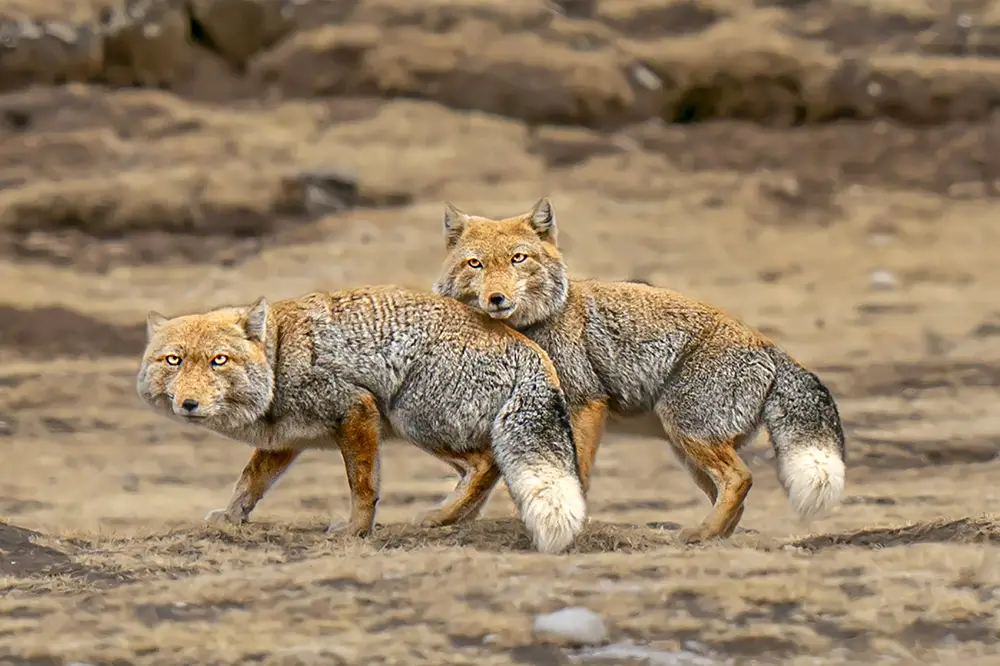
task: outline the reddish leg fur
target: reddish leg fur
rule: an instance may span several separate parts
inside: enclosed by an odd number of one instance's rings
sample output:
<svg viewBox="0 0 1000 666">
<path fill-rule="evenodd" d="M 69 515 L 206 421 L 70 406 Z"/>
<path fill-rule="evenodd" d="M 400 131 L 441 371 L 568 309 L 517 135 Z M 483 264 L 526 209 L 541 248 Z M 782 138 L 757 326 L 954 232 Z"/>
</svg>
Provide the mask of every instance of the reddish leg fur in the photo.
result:
<svg viewBox="0 0 1000 666">
<path fill-rule="evenodd" d="M 301 452 L 297 450 L 281 450 L 273 451 L 254 449 L 250 459 L 244 468 L 234 487 L 227 509 L 214 510 L 206 516 L 206 520 L 212 523 L 240 524 L 246 522 L 256 505 L 281 474 L 285 472 Z"/>
<path fill-rule="evenodd" d="M 585 495 L 589 489 L 590 478 L 595 462 L 596 456 L 603 434 L 608 414 L 608 407 L 606 401 L 592 401 L 575 411 L 570 418 L 576 447 L 581 482 Z"/>
<path fill-rule="evenodd" d="M 726 538 L 732 535 L 741 520 L 744 510 L 744 501 L 752 485 L 752 473 L 737 453 L 734 441 L 718 444 L 712 444 L 686 438 L 675 447 L 683 463 L 697 484 L 713 503 L 713 509 L 698 527 L 681 532 L 681 540 L 689 544 L 716 538 Z"/>
<path fill-rule="evenodd" d="M 380 416 L 374 399 L 367 395 L 347 414 L 340 427 L 337 438 L 345 466 L 348 482 L 351 492 L 351 513 L 346 523 L 331 524 L 327 529 L 327 535 L 367 536 L 373 528 L 379 495 L 379 438 Z"/>
<path fill-rule="evenodd" d="M 450 452 L 434 452 L 436 456 L 447 462 L 459 472 L 461 479 L 455 489 L 441 505 L 423 515 L 417 522 L 424 527 L 436 527 L 474 520 L 479 514 L 501 476 L 499 468 L 495 465 L 492 450 L 462 453 Z"/>
</svg>

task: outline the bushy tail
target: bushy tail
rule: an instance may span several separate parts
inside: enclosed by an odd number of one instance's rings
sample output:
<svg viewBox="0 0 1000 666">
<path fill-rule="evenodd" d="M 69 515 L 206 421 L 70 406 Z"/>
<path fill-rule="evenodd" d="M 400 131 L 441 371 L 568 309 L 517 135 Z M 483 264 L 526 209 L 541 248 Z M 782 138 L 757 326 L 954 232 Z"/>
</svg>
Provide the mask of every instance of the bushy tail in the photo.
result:
<svg viewBox="0 0 1000 666">
<path fill-rule="evenodd" d="M 561 393 L 553 387 L 528 381 L 520 383 L 495 420 L 492 430 L 494 456 L 514 501 L 538 551 L 543 553 L 554 554 L 564 551 L 582 530 L 586 521 L 586 506 L 567 407 Z"/>
<path fill-rule="evenodd" d="M 764 408 L 764 421 L 777 457 L 778 475 L 792 505 L 802 518 L 807 519 L 818 515 L 832 508 L 839 503 L 845 483 L 845 442 L 838 410 L 832 394 L 817 376 L 802 367 L 781 350 L 773 348 L 772 355 L 776 364 L 776 376 Z"/>
</svg>

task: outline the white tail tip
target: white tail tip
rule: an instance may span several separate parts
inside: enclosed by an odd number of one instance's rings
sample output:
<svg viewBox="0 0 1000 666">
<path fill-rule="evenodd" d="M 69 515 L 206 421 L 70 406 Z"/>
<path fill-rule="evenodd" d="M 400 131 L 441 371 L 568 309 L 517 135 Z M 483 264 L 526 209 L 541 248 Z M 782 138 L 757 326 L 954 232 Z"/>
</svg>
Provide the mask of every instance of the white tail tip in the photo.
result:
<svg viewBox="0 0 1000 666">
<path fill-rule="evenodd" d="M 586 521 L 586 503 L 580 481 L 571 474 L 561 474 L 553 477 L 547 469 L 544 478 L 534 471 L 524 470 L 509 486 L 512 496 L 519 507 L 522 519 L 531 535 L 536 551 L 547 554 L 558 554 L 567 549 L 583 529 Z"/>
<path fill-rule="evenodd" d="M 827 512 L 839 504 L 845 484 L 846 469 L 843 459 L 835 452 L 824 448 L 802 447 L 779 457 L 779 479 L 787 492 L 789 500 L 793 507 L 802 518 L 807 520 Z"/>
</svg>

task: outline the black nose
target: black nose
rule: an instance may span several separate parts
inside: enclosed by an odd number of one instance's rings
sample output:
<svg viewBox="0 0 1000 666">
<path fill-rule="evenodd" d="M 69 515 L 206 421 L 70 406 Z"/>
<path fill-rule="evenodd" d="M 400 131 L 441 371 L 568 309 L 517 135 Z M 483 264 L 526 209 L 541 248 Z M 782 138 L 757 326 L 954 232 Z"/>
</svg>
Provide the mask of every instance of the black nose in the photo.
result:
<svg viewBox="0 0 1000 666">
<path fill-rule="evenodd" d="M 495 292 L 489 296 L 488 300 L 490 304 L 495 306 L 499 306 L 503 305 L 506 300 L 506 297 L 503 293 Z"/>
<path fill-rule="evenodd" d="M 197 400 L 188 398 L 184 400 L 181 405 L 183 409 L 189 412 L 192 412 L 198 408 L 199 404 Z"/>
</svg>

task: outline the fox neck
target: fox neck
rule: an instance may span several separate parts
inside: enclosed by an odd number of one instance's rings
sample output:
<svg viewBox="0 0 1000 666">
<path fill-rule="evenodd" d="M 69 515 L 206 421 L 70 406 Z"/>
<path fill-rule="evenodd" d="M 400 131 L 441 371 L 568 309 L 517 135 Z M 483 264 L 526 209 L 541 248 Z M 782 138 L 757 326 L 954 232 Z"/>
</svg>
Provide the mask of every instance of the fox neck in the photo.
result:
<svg viewBox="0 0 1000 666">
<path fill-rule="evenodd" d="M 218 435 L 264 450 L 280 448 L 275 435 L 276 429 L 266 415 L 251 423 L 215 429 Z"/>
</svg>

